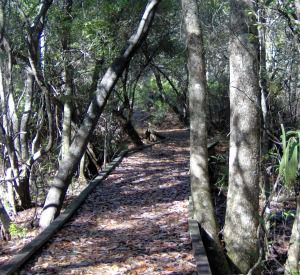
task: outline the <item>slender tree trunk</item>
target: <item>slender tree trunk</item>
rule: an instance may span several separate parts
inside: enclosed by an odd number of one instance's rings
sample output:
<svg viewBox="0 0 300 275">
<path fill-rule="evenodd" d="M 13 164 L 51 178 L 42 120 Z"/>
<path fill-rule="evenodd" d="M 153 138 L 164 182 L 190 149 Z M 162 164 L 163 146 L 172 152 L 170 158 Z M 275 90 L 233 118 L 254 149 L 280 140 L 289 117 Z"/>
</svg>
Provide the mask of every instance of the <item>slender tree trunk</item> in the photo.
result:
<svg viewBox="0 0 300 275">
<path fill-rule="evenodd" d="M 7 162 L 6 169 L 12 172 L 12 177 L 13 186 L 19 198 L 20 202 L 22 208 L 27 208 L 31 206 L 31 202 L 29 184 L 29 180 L 31 171 L 31 167 L 34 161 L 46 151 L 41 149 L 38 154 L 29 155 L 29 145 L 28 136 L 30 132 L 29 128 L 29 120 L 32 114 L 31 111 L 33 96 L 33 75 L 34 67 L 31 72 L 26 65 L 26 79 L 23 93 L 19 96 L 23 96 L 22 104 L 16 105 L 16 99 L 17 93 L 15 93 L 12 76 L 14 61 L 12 48 L 10 45 L 10 39 L 6 38 L 6 33 L 5 27 L 10 24 L 6 21 L 5 10 L 5 5 L 7 1 L 0 1 L 0 39 L 1 49 L 0 82 L 1 120 L 1 132 L 9 161 Z M 44 24 L 47 11 L 52 3 L 50 0 L 45 0 L 40 3 L 37 15 L 31 23 L 25 18 L 25 14 L 22 14 L 28 33 L 27 38 L 28 45 L 33 55 L 28 59 L 32 64 L 34 63 L 32 57 L 37 57 L 38 44 Z M 47 100 L 47 114 L 49 122 L 52 115 L 49 111 L 49 96 Z M 49 144 L 52 144 L 51 139 L 49 137 Z M 51 146 L 47 146 L 49 151 Z M 22 105 L 24 108 L 20 109 Z"/>
<path fill-rule="evenodd" d="M 108 140 L 107 142 L 108 135 L 106 131 L 104 134 L 103 154 L 103 163 L 102 165 L 104 169 L 106 168 L 108 155 L 108 145 L 107 147 Z"/>
<path fill-rule="evenodd" d="M 27 209 L 31 207 L 32 206 L 30 192 L 30 181 L 31 167 L 32 166 L 28 167 L 26 165 L 22 165 L 22 170 L 19 176 L 19 185 L 17 189 L 19 197 L 21 202 L 21 206 L 23 209 Z"/>
<path fill-rule="evenodd" d="M 259 110 L 260 102 L 260 92 L 258 80 L 258 51 L 257 30 L 255 26 L 255 18 L 249 15 L 249 11 L 253 9 L 253 1 L 249 0 L 237 1 L 239 0 L 231 0 L 231 16 L 230 59 L 230 144 L 229 167 L 229 185 L 226 216 L 224 234 L 226 246 L 227 254 L 231 262 L 236 269 L 235 272 L 241 272 L 244 274 L 255 264 L 258 258 L 257 233 L 259 213 L 258 214 L 259 198 L 259 181 L 260 129 L 260 114 Z"/>
<path fill-rule="evenodd" d="M 13 176 L 13 173 L 11 168 L 7 168 L 5 172 L 6 176 L 6 184 L 7 190 L 6 192 L 5 187 L 3 187 L 1 188 L 3 193 L 2 194 L 2 198 L 4 202 L 8 203 L 9 207 L 9 210 L 7 211 L 12 211 L 12 212 L 15 216 L 17 213 L 17 206 L 15 192 Z"/>
<path fill-rule="evenodd" d="M 83 154 L 83 155 L 80 161 L 79 170 L 79 179 L 83 181 L 85 181 L 85 176 L 84 174 L 85 170 L 85 166 L 86 154 Z"/>
<path fill-rule="evenodd" d="M 86 155 L 87 155 L 89 159 L 92 163 L 94 166 L 97 172 L 98 171 L 101 169 L 101 165 L 98 162 L 98 161 L 94 148 L 90 142 L 87 145 Z"/>
<path fill-rule="evenodd" d="M 99 83 L 98 82 L 96 93 L 90 105 L 83 121 L 78 131 L 75 136 L 68 153 L 64 160 L 60 163 L 58 171 L 52 183 L 46 199 L 40 221 L 40 226 L 44 228 L 49 225 L 60 212 L 65 195 L 71 179 L 86 148 L 89 138 L 93 131 L 100 116 L 103 111 L 109 96 L 115 85 L 143 40 L 144 40 L 149 30 L 154 14 L 156 8 L 160 1 L 161 0 L 150 0 L 147 6 L 139 26 L 135 34 L 130 39 L 127 46 L 122 53 L 109 68 Z"/>
<path fill-rule="evenodd" d="M 71 137 L 71 119 L 72 111 L 71 94 L 70 90 L 66 88 L 66 94 L 65 92 L 66 97 L 66 101 L 64 104 L 63 116 L 62 131 L 61 159 L 64 159 L 68 152 L 70 147 Z"/>
<path fill-rule="evenodd" d="M 6 240 L 10 239 L 9 226 L 10 228 L 11 220 L 4 207 L 2 203 L 2 201 L 0 198 L 0 220 L 2 225 L 1 226 L 1 235 L 2 239 L 6 239 Z"/>
<path fill-rule="evenodd" d="M 287 261 L 285 265 L 285 273 L 286 275 L 293 274 L 298 274 L 300 267 L 300 195 L 298 195 L 296 200 L 297 202 L 297 208 L 291 236 L 290 241 L 288 253 L 288 257 Z"/>
<path fill-rule="evenodd" d="M 62 21 L 62 26 L 63 30 L 61 40 L 63 50 L 64 66 L 63 72 L 63 76 L 65 95 L 65 100 L 63 114 L 63 118 L 62 141 L 62 160 L 66 156 L 70 146 L 71 138 L 72 105 L 73 83 L 72 74 L 73 76 L 73 69 L 71 64 L 70 51 L 71 34 L 70 31 L 72 20 L 72 15 L 71 13 L 73 0 L 64 0 L 64 17 Z"/>
<path fill-rule="evenodd" d="M 7 94 L 7 91 L 11 91 L 10 90 L 7 85 L 9 85 L 10 81 L 7 76 L 11 74 L 5 71 L 9 70 L 11 62 L 7 61 L 8 62 L 1 62 L 0 75 L 0 96 L 2 112 L 2 127 L 1 131 L 5 141 L 4 143 L 7 151 L 9 161 L 7 167 L 7 174 L 10 179 L 9 184 L 12 184 L 16 191 L 20 200 L 20 204 L 22 208 L 26 209 L 31 206 L 31 201 L 29 189 L 29 185 L 24 179 L 24 173 L 26 173 L 29 168 L 25 165 L 21 166 L 18 162 L 22 161 L 21 154 L 19 134 L 19 130 L 17 126 L 13 127 L 12 125 L 19 125 L 19 122 L 15 121 L 18 119 L 15 114 L 15 107 L 14 100 L 11 94 Z M 14 141 L 14 136 L 17 135 L 18 142 Z M 27 103 L 25 99 L 25 108 Z M 9 99 L 7 104 L 7 98 Z M 12 118 L 13 122 L 10 122 Z M 14 118 L 10 117 L 13 116 Z"/>
<path fill-rule="evenodd" d="M 266 63 L 267 65 L 266 56 L 266 32 L 265 27 L 266 21 L 265 16 L 266 16 L 264 8 L 258 9 L 258 20 L 262 27 L 258 30 L 259 38 L 259 60 L 260 64 L 259 71 L 259 82 L 261 93 L 262 126 L 261 135 L 261 154 L 262 160 L 261 165 L 262 169 L 261 182 L 261 187 L 264 194 L 265 200 L 268 200 L 271 190 L 270 182 L 269 177 L 266 170 L 266 157 L 269 151 L 269 139 L 267 133 L 268 128 L 269 130 L 269 96 L 267 86 L 267 72 Z"/>
<path fill-rule="evenodd" d="M 20 125 L 20 135 L 21 155 L 23 160 L 27 160 L 29 158 L 29 154 L 28 129 L 29 119 L 32 113 L 31 112 L 32 105 L 33 89 L 33 77 L 29 69 L 30 68 L 26 68 L 26 78 L 24 90 L 25 98 L 23 114 L 22 115 Z"/>
<path fill-rule="evenodd" d="M 181 122 L 185 124 L 187 123 L 187 122 L 184 115 L 178 107 L 178 106 L 173 103 L 172 102 L 171 98 L 168 96 L 164 90 L 159 72 L 158 73 L 154 67 L 152 70 L 154 74 L 156 81 L 160 97 L 160 98 L 162 102 L 168 104 L 169 106 L 178 117 Z"/>
<path fill-rule="evenodd" d="M 138 133 L 134 127 L 130 119 L 126 118 L 123 113 L 116 110 L 115 109 L 114 113 L 117 119 L 121 125 L 126 134 L 127 134 L 134 144 L 136 146 L 140 146 L 144 145 Z"/>
<path fill-rule="evenodd" d="M 206 111 L 206 79 L 205 64 L 203 42 L 201 27 L 198 17 L 198 9 L 196 0 L 182 0 L 182 7 L 186 32 L 186 41 L 188 52 L 189 91 L 190 113 L 190 143 L 191 151 L 190 162 L 191 184 L 191 189 L 194 208 L 194 216 L 201 226 L 204 233 L 204 239 L 208 244 L 206 246 L 212 270 L 214 274 L 229 274 L 229 269 L 222 248 L 219 242 L 218 234 L 219 232 L 216 220 L 214 208 L 212 201 L 208 172 L 207 132 Z"/>
</svg>

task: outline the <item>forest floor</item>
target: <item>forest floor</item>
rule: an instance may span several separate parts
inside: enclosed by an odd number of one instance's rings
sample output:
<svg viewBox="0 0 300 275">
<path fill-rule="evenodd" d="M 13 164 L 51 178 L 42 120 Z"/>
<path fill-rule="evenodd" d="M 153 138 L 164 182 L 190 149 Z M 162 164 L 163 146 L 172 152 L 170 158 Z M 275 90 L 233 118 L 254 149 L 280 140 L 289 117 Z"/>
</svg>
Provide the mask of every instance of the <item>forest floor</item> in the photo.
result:
<svg viewBox="0 0 300 275">
<path fill-rule="evenodd" d="M 24 267 L 20 274 L 194 274 L 197 269 L 192 255 L 187 219 L 188 215 L 189 179 L 188 172 L 189 150 L 188 138 L 189 132 L 185 130 L 174 130 L 164 133 L 171 139 L 163 143 L 126 157 L 108 178 L 100 184 L 74 216 L 50 241 L 48 245 Z M 2 251 L 8 261 L 10 254 L 2 250 Z"/>
</svg>

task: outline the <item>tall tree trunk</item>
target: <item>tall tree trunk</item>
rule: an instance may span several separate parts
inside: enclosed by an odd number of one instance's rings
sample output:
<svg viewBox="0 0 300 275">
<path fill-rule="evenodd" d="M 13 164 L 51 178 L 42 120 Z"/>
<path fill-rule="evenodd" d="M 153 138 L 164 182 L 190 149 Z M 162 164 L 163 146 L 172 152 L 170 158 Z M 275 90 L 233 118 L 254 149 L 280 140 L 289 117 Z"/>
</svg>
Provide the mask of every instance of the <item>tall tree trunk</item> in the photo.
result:
<svg viewBox="0 0 300 275">
<path fill-rule="evenodd" d="M 258 258 L 257 235 L 258 222 L 259 190 L 260 121 L 260 114 L 259 110 L 260 102 L 260 92 L 258 80 L 258 49 L 257 30 L 254 16 L 249 15 L 249 11 L 253 10 L 253 1 L 249 0 L 237 1 L 239 0 L 230 0 L 231 13 L 230 26 L 231 28 L 230 47 L 230 144 L 229 167 L 229 184 L 225 225 L 224 234 L 227 253 L 230 260 L 236 269 L 235 272 L 241 272 L 244 274 L 255 264 Z"/>
<path fill-rule="evenodd" d="M 29 157 L 29 149 L 28 134 L 29 119 L 32 113 L 31 111 L 32 107 L 33 89 L 33 77 L 31 73 L 29 68 L 27 66 L 26 71 L 26 78 L 24 90 L 25 98 L 23 114 L 22 115 L 20 125 L 20 135 L 21 155 L 23 160 L 27 160 Z"/>
<path fill-rule="evenodd" d="M 197 0 L 182 0 L 182 7 L 186 32 L 186 41 L 188 52 L 189 91 L 190 115 L 190 143 L 191 151 L 190 162 L 191 184 L 191 189 L 194 208 L 194 216 L 203 229 L 205 240 L 209 240 L 207 248 L 212 270 L 214 274 L 229 274 L 229 269 L 222 248 L 219 242 L 218 234 L 219 232 L 216 220 L 214 208 L 212 201 L 208 172 L 207 132 L 206 113 L 206 88 L 207 90 L 203 41 L 201 28 L 198 16 Z"/>
<path fill-rule="evenodd" d="M 67 155 L 64 160 L 60 163 L 58 171 L 52 183 L 46 199 L 40 221 L 40 226 L 44 228 L 49 225 L 60 212 L 65 195 L 71 179 L 86 148 L 89 138 L 92 133 L 105 106 L 109 96 L 119 78 L 144 39 L 145 39 L 150 27 L 156 8 L 160 1 L 161 0 L 150 0 L 148 3 L 145 11 L 136 33 L 129 39 L 127 48 L 125 48 L 123 52 L 113 63 L 106 72 L 102 79 L 98 84 L 95 96 L 89 106 L 88 110 L 80 127 L 74 138 Z"/>
<path fill-rule="evenodd" d="M 266 50 L 266 29 L 265 31 L 266 18 L 265 17 L 266 15 L 264 7 L 263 7 L 258 10 L 258 20 L 261 27 L 258 31 L 259 37 L 259 60 L 260 64 L 259 69 L 259 83 L 261 94 L 262 125 L 261 136 L 261 148 L 262 166 L 261 185 L 264 195 L 266 201 L 269 197 L 271 190 L 270 182 L 269 177 L 266 170 L 266 157 L 269 151 L 269 139 L 267 133 L 268 128 L 269 130 L 269 96 L 267 86 L 267 70 L 266 63 L 267 65 Z"/>
<path fill-rule="evenodd" d="M 71 139 L 72 102 L 73 86 L 73 69 L 71 63 L 70 53 L 71 31 L 72 15 L 71 13 L 73 0 L 64 0 L 64 17 L 62 21 L 62 28 L 63 28 L 61 40 L 63 51 L 64 65 L 63 72 L 63 76 L 65 95 L 65 100 L 63 114 L 62 142 L 61 151 L 62 155 L 61 157 L 63 160 L 69 150 Z"/>
<path fill-rule="evenodd" d="M 285 265 L 285 273 L 286 275 L 291 274 L 298 274 L 300 267 L 300 195 L 298 195 L 296 199 L 297 201 L 297 208 L 295 216 L 294 224 L 293 225 L 289 248 L 288 253 L 288 257 L 287 261 Z"/>
</svg>

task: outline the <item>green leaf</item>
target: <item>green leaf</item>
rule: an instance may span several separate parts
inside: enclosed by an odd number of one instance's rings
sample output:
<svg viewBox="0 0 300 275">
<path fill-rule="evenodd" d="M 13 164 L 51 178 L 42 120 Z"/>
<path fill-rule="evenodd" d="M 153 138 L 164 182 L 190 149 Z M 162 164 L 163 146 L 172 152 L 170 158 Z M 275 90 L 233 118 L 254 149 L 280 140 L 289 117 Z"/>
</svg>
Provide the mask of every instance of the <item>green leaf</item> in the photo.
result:
<svg viewBox="0 0 300 275">
<path fill-rule="evenodd" d="M 279 167 L 279 172 L 282 177 L 283 177 L 284 181 L 288 186 L 296 180 L 299 167 L 299 158 L 300 136 L 300 132 L 298 131 L 291 131 L 285 132 L 283 125 L 281 125 L 282 131 L 281 139 L 282 141 L 282 156 Z"/>
</svg>

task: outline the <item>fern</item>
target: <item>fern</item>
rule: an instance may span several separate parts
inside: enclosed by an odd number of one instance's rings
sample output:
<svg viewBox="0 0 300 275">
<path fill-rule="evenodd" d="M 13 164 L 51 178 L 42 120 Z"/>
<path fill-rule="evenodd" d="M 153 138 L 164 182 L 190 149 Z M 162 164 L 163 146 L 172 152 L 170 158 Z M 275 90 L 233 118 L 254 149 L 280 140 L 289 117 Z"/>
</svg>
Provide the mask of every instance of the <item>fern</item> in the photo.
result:
<svg viewBox="0 0 300 275">
<path fill-rule="evenodd" d="M 300 164 L 299 156 L 300 154 L 300 131 L 291 131 L 285 132 L 284 126 L 282 125 L 281 124 L 282 133 L 281 137 L 282 143 L 282 156 L 280 162 L 279 169 L 279 173 L 282 177 L 285 183 L 288 185 L 292 184 L 296 180 Z"/>
</svg>

